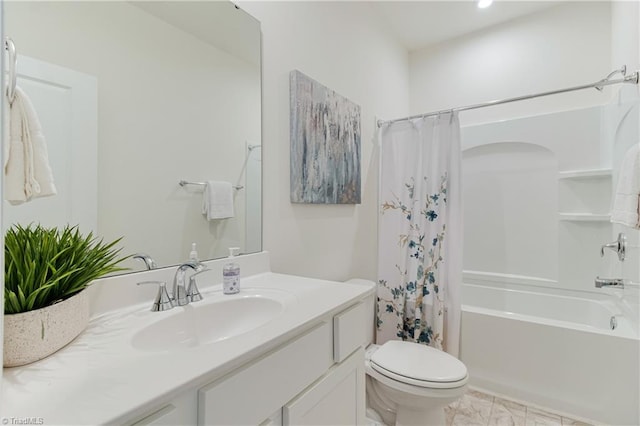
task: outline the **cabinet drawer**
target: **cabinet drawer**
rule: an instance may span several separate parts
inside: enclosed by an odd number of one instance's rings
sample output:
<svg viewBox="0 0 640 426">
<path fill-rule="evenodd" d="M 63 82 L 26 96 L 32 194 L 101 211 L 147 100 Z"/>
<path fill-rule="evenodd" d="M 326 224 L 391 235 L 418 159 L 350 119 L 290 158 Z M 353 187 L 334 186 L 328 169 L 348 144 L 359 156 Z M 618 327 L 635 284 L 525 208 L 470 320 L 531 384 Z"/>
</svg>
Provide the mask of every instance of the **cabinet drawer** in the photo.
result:
<svg viewBox="0 0 640 426">
<path fill-rule="evenodd" d="M 156 426 L 165 425 L 178 425 L 187 426 L 196 424 L 196 404 L 197 402 L 195 390 L 191 390 L 184 393 L 180 396 L 174 399 L 166 405 L 132 424 L 132 426 L 145 426 L 152 425 Z"/>
<path fill-rule="evenodd" d="M 361 302 L 334 316 L 333 326 L 334 336 L 334 362 L 341 362 L 349 356 L 357 348 L 364 345 L 367 334 L 367 328 L 369 323 L 366 318 L 367 312 L 364 302 Z"/>
<path fill-rule="evenodd" d="M 259 360 L 203 388 L 198 391 L 198 424 L 239 425 L 260 424 L 273 414 L 275 408 L 281 407 L 324 373 L 333 364 L 332 349 L 332 336 L 330 324 L 322 323 L 303 335 Z"/>
<path fill-rule="evenodd" d="M 318 425 L 365 425 L 365 389 L 364 350 L 360 348 L 342 363 L 334 365 L 323 377 L 293 400 L 283 407 L 283 426 Z"/>
</svg>

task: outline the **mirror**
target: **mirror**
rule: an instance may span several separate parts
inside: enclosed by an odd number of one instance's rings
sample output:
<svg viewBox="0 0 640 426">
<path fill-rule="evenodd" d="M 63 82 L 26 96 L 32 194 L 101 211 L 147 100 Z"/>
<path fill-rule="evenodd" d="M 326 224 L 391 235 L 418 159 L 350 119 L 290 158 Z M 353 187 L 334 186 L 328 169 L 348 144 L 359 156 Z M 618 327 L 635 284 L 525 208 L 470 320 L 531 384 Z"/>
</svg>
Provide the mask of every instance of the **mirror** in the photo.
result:
<svg viewBox="0 0 640 426">
<path fill-rule="evenodd" d="M 187 261 L 192 243 L 196 243 L 200 260 L 227 256 L 229 247 L 240 247 L 240 253 L 261 251 L 261 35 L 259 22 L 229 2 L 176 1 L 172 2 L 6 2 L 5 7 L 6 35 L 13 39 L 18 54 L 17 83 L 29 97 L 40 119 L 58 194 L 19 205 L 3 204 L 3 230 L 15 223 L 39 222 L 47 226 L 75 224 L 110 241 L 122 236 L 123 254 L 149 253 L 160 267 Z M 204 185 L 178 185 L 182 179 L 191 182 L 222 181 L 232 184 L 233 218 L 208 220 L 202 213 Z M 143 263 L 131 259 L 124 266 L 135 272 L 146 268 Z"/>
</svg>

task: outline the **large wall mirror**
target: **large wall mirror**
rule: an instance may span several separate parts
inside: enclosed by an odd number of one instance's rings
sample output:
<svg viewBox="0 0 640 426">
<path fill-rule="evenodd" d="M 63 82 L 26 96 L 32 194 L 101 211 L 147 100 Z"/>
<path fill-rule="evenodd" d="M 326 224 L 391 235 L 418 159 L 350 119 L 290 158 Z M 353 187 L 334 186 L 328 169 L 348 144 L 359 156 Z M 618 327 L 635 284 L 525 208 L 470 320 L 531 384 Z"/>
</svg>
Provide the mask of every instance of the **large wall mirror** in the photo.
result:
<svg viewBox="0 0 640 426">
<path fill-rule="evenodd" d="M 201 260 L 227 256 L 228 247 L 240 247 L 242 253 L 261 251 L 261 35 L 259 22 L 229 2 L 176 1 L 170 2 L 56 2 L 6 1 L 5 6 L 5 34 L 13 39 L 18 55 L 17 82 L 33 103 L 43 128 L 58 194 L 53 197 L 36 199 L 21 205 L 3 204 L 3 230 L 15 223 L 41 223 L 49 227 L 77 223 L 84 232 L 92 231 L 109 241 L 122 236 L 123 254 L 149 253 L 161 267 L 187 260 L 192 243 L 196 243 Z M 202 212 L 203 188 L 200 184 L 179 186 L 181 179 L 191 182 L 224 181 L 233 185 L 233 218 L 208 220 Z M 144 264 L 131 259 L 126 265 L 132 271 L 144 270 Z"/>
</svg>

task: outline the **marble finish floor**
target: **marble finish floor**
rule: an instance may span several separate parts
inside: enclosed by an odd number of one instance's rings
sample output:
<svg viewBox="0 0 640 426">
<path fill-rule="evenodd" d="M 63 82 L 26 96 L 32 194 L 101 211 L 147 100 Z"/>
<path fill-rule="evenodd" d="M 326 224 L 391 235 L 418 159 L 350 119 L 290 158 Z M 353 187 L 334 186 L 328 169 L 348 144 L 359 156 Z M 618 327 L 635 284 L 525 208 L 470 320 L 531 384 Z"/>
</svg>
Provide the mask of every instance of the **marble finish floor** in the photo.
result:
<svg viewBox="0 0 640 426">
<path fill-rule="evenodd" d="M 464 396 L 446 408 L 446 426 L 570 426 L 592 426 L 587 423 L 543 411 L 539 409 L 483 393 L 470 389 Z"/>
</svg>

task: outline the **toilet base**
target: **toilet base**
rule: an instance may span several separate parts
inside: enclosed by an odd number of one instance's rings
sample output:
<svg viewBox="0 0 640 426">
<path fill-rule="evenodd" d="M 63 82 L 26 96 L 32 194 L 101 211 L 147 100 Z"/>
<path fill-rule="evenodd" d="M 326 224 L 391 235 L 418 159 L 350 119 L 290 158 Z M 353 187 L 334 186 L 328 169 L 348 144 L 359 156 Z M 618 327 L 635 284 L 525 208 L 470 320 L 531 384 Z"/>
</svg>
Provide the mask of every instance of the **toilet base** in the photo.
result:
<svg viewBox="0 0 640 426">
<path fill-rule="evenodd" d="M 399 413 L 395 412 L 387 412 L 384 420 L 375 409 L 367 407 L 367 426 L 442 426 L 446 424 L 446 415 L 443 407 L 436 407 L 432 410 L 427 411 L 423 410 L 416 411 L 408 409 L 402 409 Z"/>
<path fill-rule="evenodd" d="M 368 407 L 367 410 L 367 426 L 414 426 L 418 425 L 431 426 L 441 426 L 446 424 L 446 414 L 444 409 L 437 409 L 427 412 L 421 411 L 401 410 L 400 415 L 393 413 L 387 413 L 387 422 L 382 418 L 377 411 Z"/>
<path fill-rule="evenodd" d="M 367 408 L 373 409 L 383 420 L 386 425 L 393 426 L 441 426 L 446 424 L 445 407 L 460 397 L 466 391 L 466 386 L 455 389 L 439 390 L 437 396 L 427 397 L 414 395 L 391 388 L 386 385 L 367 375 L 366 380 Z"/>
<path fill-rule="evenodd" d="M 390 400 L 383 394 L 379 393 L 379 389 L 377 385 L 371 377 L 367 374 L 366 379 L 366 399 L 367 411 L 373 411 L 382 421 L 387 426 L 391 426 L 395 425 L 396 419 L 396 404 Z"/>
<path fill-rule="evenodd" d="M 368 426 L 387 426 L 387 425 L 377 412 L 367 404 L 365 421 L 365 425 Z"/>
<path fill-rule="evenodd" d="M 434 407 L 430 410 L 426 409 L 417 411 L 405 407 L 397 412 L 395 424 L 397 426 L 440 426 L 445 425 L 445 414 L 444 407 L 440 406 L 438 407 Z"/>
</svg>

